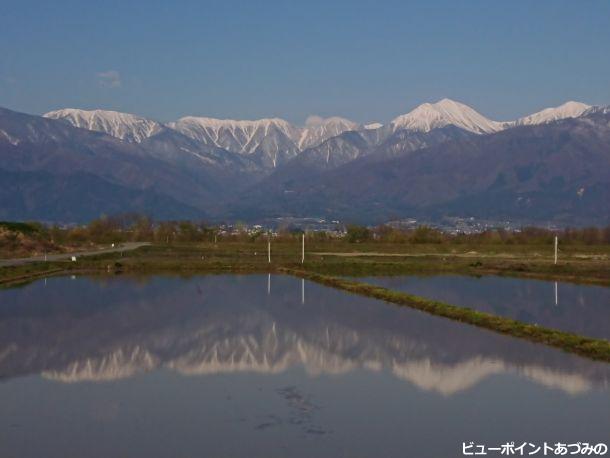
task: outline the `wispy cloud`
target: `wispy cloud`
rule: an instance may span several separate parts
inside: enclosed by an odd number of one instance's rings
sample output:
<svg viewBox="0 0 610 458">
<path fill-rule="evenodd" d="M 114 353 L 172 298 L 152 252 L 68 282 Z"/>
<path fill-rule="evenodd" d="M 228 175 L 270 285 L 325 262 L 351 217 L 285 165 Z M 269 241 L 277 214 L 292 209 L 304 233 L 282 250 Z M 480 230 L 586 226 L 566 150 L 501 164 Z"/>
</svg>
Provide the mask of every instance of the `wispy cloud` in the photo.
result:
<svg viewBox="0 0 610 458">
<path fill-rule="evenodd" d="M 121 76 L 119 72 L 115 70 L 106 70 L 108 71 L 98 72 L 96 75 L 98 79 L 98 82 L 101 86 L 109 88 L 117 88 L 122 86 Z"/>
<path fill-rule="evenodd" d="M 316 115 L 312 115 L 308 116 L 304 124 L 308 127 L 312 127 L 317 126 L 323 124 L 324 120 L 325 119 L 320 116 Z"/>
</svg>

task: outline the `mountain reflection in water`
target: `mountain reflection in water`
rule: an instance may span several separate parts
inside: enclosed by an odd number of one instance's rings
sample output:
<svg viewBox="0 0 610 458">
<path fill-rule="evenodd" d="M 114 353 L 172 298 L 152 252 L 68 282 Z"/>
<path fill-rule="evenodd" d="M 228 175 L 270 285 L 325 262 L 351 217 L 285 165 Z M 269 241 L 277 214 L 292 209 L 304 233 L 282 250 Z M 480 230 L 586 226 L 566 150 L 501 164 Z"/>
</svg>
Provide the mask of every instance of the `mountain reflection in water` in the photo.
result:
<svg viewBox="0 0 610 458">
<path fill-rule="evenodd" d="M 274 374 L 301 365 L 310 375 L 347 373 L 354 370 L 383 371 L 425 390 L 449 396 L 472 387 L 491 375 L 512 374 L 574 395 L 607 385 L 609 370 L 607 365 L 593 362 L 555 350 L 450 321 L 285 276 L 249 275 L 216 275 L 187 278 L 158 277 L 138 278 L 122 277 L 100 278 L 54 278 L 15 289 L 0 291 L 0 376 L 4 379 L 33 374 L 61 382 L 104 381 L 122 379 L 161 368 L 185 375 L 251 372 Z"/>
</svg>

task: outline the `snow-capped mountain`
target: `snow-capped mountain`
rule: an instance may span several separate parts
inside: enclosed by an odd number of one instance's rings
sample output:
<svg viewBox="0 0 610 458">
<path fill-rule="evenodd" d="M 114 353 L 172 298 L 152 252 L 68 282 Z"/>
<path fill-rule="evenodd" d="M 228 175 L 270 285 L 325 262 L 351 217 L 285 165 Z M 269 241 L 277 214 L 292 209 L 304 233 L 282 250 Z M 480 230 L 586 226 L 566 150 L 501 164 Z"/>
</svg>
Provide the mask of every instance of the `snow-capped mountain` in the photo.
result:
<svg viewBox="0 0 610 458">
<path fill-rule="evenodd" d="M 544 124 L 562 119 L 579 117 L 592 107 L 583 103 L 573 101 L 569 101 L 557 107 L 551 107 L 521 118 L 510 124 L 518 126 L 525 125 L 533 125 Z"/>
<path fill-rule="evenodd" d="M 68 109 L 51 112 L 42 117 L 0 109 L 0 209 L 5 209 L 4 218 L 85 221 L 103 212 L 140 211 L 165 217 L 201 215 L 219 218 L 238 218 L 283 214 L 298 215 L 323 214 L 333 218 L 359 217 L 367 222 L 403 212 L 422 213 L 437 211 L 433 205 L 452 205 L 450 211 L 475 211 L 460 197 L 476 189 L 480 200 L 473 201 L 477 211 L 484 211 L 491 195 L 484 186 L 491 187 L 510 203 L 525 192 L 539 192 L 523 201 L 550 199 L 544 215 L 532 206 L 521 206 L 519 199 L 504 216 L 552 219 L 552 211 L 606 224 L 607 182 L 606 145 L 609 141 L 608 107 L 591 107 L 574 101 L 512 122 L 491 121 L 464 104 L 445 99 L 433 104 L 424 104 L 388 123 L 362 126 L 342 118 L 313 118 L 302 128 L 281 119 L 237 121 L 187 117 L 168 125 L 134 115 L 109 111 Z M 541 183 L 547 179 L 532 173 L 541 168 L 522 169 L 531 158 L 525 157 L 516 173 L 516 154 L 540 152 L 525 148 L 533 137 L 554 158 L 544 170 L 554 172 L 564 185 L 547 196 Z M 556 140 L 562 135 L 584 142 L 567 151 L 567 145 Z M 575 162 L 574 151 L 590 153 L 590 157 Z M 63 205 L 65 201 L 79 195 L 78 205 Z M 496 170 L 503 170 L 502 181 L 492 181 Z M 511 139 L 524 140 L 516 151 Z M 520 186 L 531 181 L 531 187 L 524 192 Z M 581 136 L 587 131 L 591 138 Z"/>
<path fill-rule="evenodd" d="M 321 170 L 334 168 L 349 162 L 361 156 L 370 152 L 376 143 L 376 138 L 366 135 L 368 131 L 363 130 L 357 131 L 351 130 L 332 137 L 313 147 L 306 149 L 296 158 L 287 165 L 282 172 L 284 176 L 288 168 L 292 169 L 289 176 L 299 179 L 307 179 L 307 175 L 311 174 L 312 170 Z"/>
<path fill-rule="evenodd" d="M 349 131 L 379 131 L 377 136 L 380 142 L 395 131 L 402 130 L 425 132 L 448 126 L 453 126 L 477 134 L 493 133 L 513 126 L 542 124 L 562 119 L 581 116 L 592 107 L 583 103 L 571 101 L 557 107 L 545 109 L 514 121 L 500 122 L 489 119 L 465 104 L 445 98 L 435 103 L 424 103 L 407 113 L 396 117 L 386 126 L 376 122 L 362 125 L 341 117 L 322 118 L 318 116 L 310 116 L 304 127 L 298 127 L 280 118 L 267 118 L 256 120 L 236 120 L 189 116 L 167 124 L 132 114 L 106 110 L 85 110 L 68 108 L 45 113 L 44 117 L 63 120 L 76 127 L 103 132 L 126 141 L 139 143 L 162 132 L 172 129 L 202 144 L 240 154 L 258 156 L 269 165 L 274 166 L 297 155 L 302 151 L 320 145 L 325 141 Z"/>
<path fill-rule="evenodd" d="M 315 116 L 310 116 L 307 121 L 304 129 L 302 129 L 297 142 L 297 146 L 302 150 L 318 145 L 328 139 L 339 135 L 344 132 L 357 130 L 361 128 L 359 124 L 344 118 L 338 117 L 322 118 Z"/>
<path fill-rule="evenodd" d="M 194 170 L 178 167 L 176 163 L 164 160 L 139 145 L 94 131 L 74 127 L 68 122 L 0 109 L 0 131 L 7 133 L 0 137 L 0 162 L 2 189 L 0 196 L 0 208 L 16 215 L 18 220 L 34 214 L 38 218 L 50 215 L 59 220 L 80 222 L 96 217 L 101 213 L 111 214 L 127 211 L 139 211 L 178 216 L 184 210 L 194 217 L 202 213 L 195 207 L 204 201 L 213 202 L 217 194 L 213 189 L 220 183 L 215 178 L 215 170 L 208 166 Z M 74 199 L 70 205 L 64 205 L 69 199 Z"/>
<path fill-rule="evenodd" d="M 464 104 L 447 99 L 444 99 L 434 104 L 426 103 L 419 106 L 407 114 L 397 117 L 389 124 L 385 126 L 380 123 L 372 123 L 362 126 L 346 123 L 342 124 L 344 131 L 303 150 L 299 157 L 292 161 L 295 166 L 289 172 L 292 177 L 300 168 L 301 174 L 300 179 L 305 178 L 301 175 L 311 168 L 322 170 L 334 168 L 363 156 L 396 156 L 428 146 L 474 134 L 483 134 L 496 132 L 503 129 L 504 123 L 489 120 Z"/>
<path fill-rule="evenodd" d="M 228 152 L 248 156 L 256 164 L 265 168 L 273 168 L 295 156 L 304 149 L 315 146 L 328 139 L 350 130 L 356 130 L 360 128 L 358 124 L 340 117 L 321 118 L 316 116 L 310 118 L 306 127 L 297 127 L 280 118 L 270 118 L 255 120 L 225 120 L 206 117 L 187 116 L 166 125 L 153 120 L 132 114 L 105 110 L 86 110 L 67 108 L 49 112 L 43 117 L 62 120 L 76 127 L 102 132 L 128 142 L 141 143 L 155 137 L 172 137 L 172 142 L 176 143 L 173 132 L 199 144 L 205 152 L 222 149 Z M 178 139 L 178 143 L 184 144 L 184 140 Z M 187 150 L 193 150 L 192 144 Z"/>
<path fill-rule="evenodd" d="M 282 119 L 276 118 L 263 119 L 250 121 L 246 120 L 224 120 L 205 117 L 198 117 L 188 116 L 168 124 L 168 126 L 192 138 L 205 144 L 212 145 L 237 153 L 257 157 L 265 166 L 274 167 L 298 155 L 302 150 L 317 145 L 330 138 L 350 130 L 355 130 L 359 128 L 358 124 L 343 118 L 337 117 L 326 118 L 310 117 L 308 124 L 303 128 L 297 127 Z"/>
<path fill-rule="evenodd" d="M 404 129 L 413 131 L 428 132 L 435 129 L 451 125 L 476 134 L 486 134 L 493 133 L 516 126 L 545 124 L 563 119 L 579 117 L 592 107 L 584 103 L 569 101 L 557 107 L 551 107 L 513 121 L 501 122 L 488 119 L 467 105 L 446 98 L 434 103 L 424 103 L 408 113 L 397 117 L 390 124 L 393 132 Z"/>
<path fill-rule="evenodd" d="M 133 114 L 102 110 L 63 109 L 46 113 L 44 117 L 63 120 L 76 127 L 103 132 L 128 142 L 149 143 L 155 138 L 154 145 L 162 154 L 174 157 L 181 151 L 206 159 L 211 154 L 217 163 L 223 151 L 247 158 L 251 165 L 238 164 L 240 169 L 254 167 L 262 171 L 276 168 L 280 164 L 286 163 L 307 149 L 309 163 L 318 156 L 326 168 L 331 164 L 338 164 L 371 152 L 396 133 L 403 131 L 426 134 L 437 129 L 453 127 L 469 133 L 488 134 L 516 126 L 549 123 L 560 119 L 580 116 L 590 107 L 584 103 L 568 102 L 556 108 L 549 108 L 512 122 L 499 122 L 487 118 L 465 104 L 445 98 L 435 103 L 424 103 L 406 114 L 397 117 L 385 126 L 380 123 L 371 123 L 364 126 L 341 117 L 328 117 L 310 116 L 304 127 L 298 127 L 280 118 L 267 118 L 256 120 L 235 120 L 188 116 L 171 123 L 165 124 Z M 354 136 L 338 139 L 340 135 L 354 131 L 361 133 L 364 143 Z M 311 154 L 311 148 L 321 148 L 325 151 L 320 154 Z M 181 146 L 175 154 L 168 150 L 177 145 Z M 400 143 L 393 148 L 401 150 Z M 409 144 L 408 149 L 413 149 L 413 145 Z M 228 162 L 236 163 L 235 158 Z M 330 161 L 332 155 L 336 160 Z"/>
<path fill-rule="evenodd" d="M 172 128 L 191 138 L 208 145 L 213 145 L 236 153 L 255 156 L 266 166 L 274 167 L 279 163 L 298 155 L 299 150 L 294 140 L 299 134 L 298 130 L 286 121 L 278 118 L 274 118 L 255 120 L 224 120 L 205 117 L 199 117 L 187 116 L 167 125 Z"/>
<path fill-rule="evenodd" d="M 598 115 L 602 115 L 609 114 L 610 112 L 610 105 L 606 105 L 608 106 L 593 106 L 587 109 L 582 115 L 583 116 Z"/>
<path fill-rule="evenodd" d="M 42 116 L 48 118 L 64 120 L 77 127 L 106 133 L 114 137 L 130 142 L 139 143 L 157 133 L 161 132 L 165 128 L 162 124 L 153 120 L 131 114 L 114 111 L 100 110 L 85 110 L 68 108 L 49 112 Z"/>
<path fill-rule="evenodd" d="M 330 118 L 326 120 L 316 118 L 306 124 L 310 128 L 325 124 L 341 126 L 335 131 L 345 130 L 320 142 L 324 135 L 317 136 L 311 147 L 302 149 L 298 155 L 270 177 L 267 184 L 273 187 L 282 182 L 297 181 L 303 183 L 317 171 L 330 170 L 366 156 L 373 160 L 380 160 L 407 155 L 417 150 L 452 141 L 465 140 L 474 135 L 492 134 L 515 126 L 516 122 L 500 122 L 488 119 L 464 104 L 446 99 L 433 104 L 427 103 L 419 106 L 410 112 L 395 119 L 388 125 L 373 123 L 361 126 L 340 118 Z M 570 102 L 564 109 L 556 110 L 553 116 L 558 119 L 578 113 Z M 531 123 L 542 122 L 542 118 L 534 116 Z M 308 134 L 307 126 L 302 132 L 303 137 Z M 323 134 L 331 134 L 328 128 Z M 297 144 L 303 145 L 302 141 Z"/>
<path fill-rule="evenodd" d="M 503 129 L 503 123 L 491 120 L 485 117 L 468 106 L 458 102 L 446 98 L 434 103 L 424 103 L 408 113 L 397 117 L 391 121 L 393 131 L 404 129 L 426 132 L 434 129 L 452 125 L 477 134 L 484 134 L 496 132 Z"/>
<path fill-rule="evenodd" d="M 610 113 L 599 113 L 537 125 L 508 128 L 494 134 L 480 135 L 452 126 L 419 133 L 423 138 L 414 138 L 412 130 L 399 130 L 373 150 L 354 150 L 355 141 L 341 149 L 353 157 L 349 162 L 314 174 L 308 168 L 306 177 L 295 175 L 293 168 L 280 174 L 280 170 L 261 181 L 254 190 L 242 195 L 234 207 L 235 214 L 256 213 L 259 218 L 279 214 L 302 217 L 314 214 L 324 215 L 328 219 L 370 222 L 379 214 L 377 221 L 386 221 L 394 215 L 411 215 L 415 218 L 429 218 L 433 215 L 469 215 L 480 218 L 502 218 L 525 221 L 554 221 L 568 225 L 577 221 L 581 224 L 607 225 L 610 221 Z M 332 163 L 333 157 L 347 157 L 334 148 L 328 152 L 319 147 L 318 163 Z M 431 144 L 432 138 L 446 129 L 452 129 L 440 143 Z M 304 159 L 309 152 L 305 151 L 297 160 Z"/>
<path fill-rule="evenodd" d="M 50 119 L 58 120 L 75 127 L 104 133 L 129 143 L 137 143 L 146 151 L 147 155 L 179 167 L 184 167 L 194 171 L 202 167 L 218 168 L 215 174 L 224 169 L 231 172 L 255 171 L 258 167 L 246 158 L 221 148 L 213 144 L 209 145 L 195 140 L 163 124 L 153 120 L 132 114 L 113 111 L 97 110 L 63 109 L 46 113 L 43 117 Z"/>
</svg>

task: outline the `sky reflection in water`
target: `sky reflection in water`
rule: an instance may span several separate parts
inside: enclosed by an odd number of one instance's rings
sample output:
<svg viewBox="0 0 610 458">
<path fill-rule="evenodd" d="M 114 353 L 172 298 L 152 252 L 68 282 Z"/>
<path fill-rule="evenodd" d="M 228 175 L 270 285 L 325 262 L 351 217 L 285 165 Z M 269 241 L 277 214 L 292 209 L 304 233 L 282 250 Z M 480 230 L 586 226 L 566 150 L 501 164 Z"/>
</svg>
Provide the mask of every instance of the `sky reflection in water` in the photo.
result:
<svg viewBox="0 0 610 458">
<path fill-rule="evenodd" d="M 0 292 L 0 389 L 0 456 L 160 456 L 459 456 L 462 441 L 500 442 L 509 440 L 598 441 L 605 439 L 610 426 L 609 367 L 551 349 L 289 277 L 220 275 L 185 278 L 169 277 L 55 278 Z"/>
</svg>

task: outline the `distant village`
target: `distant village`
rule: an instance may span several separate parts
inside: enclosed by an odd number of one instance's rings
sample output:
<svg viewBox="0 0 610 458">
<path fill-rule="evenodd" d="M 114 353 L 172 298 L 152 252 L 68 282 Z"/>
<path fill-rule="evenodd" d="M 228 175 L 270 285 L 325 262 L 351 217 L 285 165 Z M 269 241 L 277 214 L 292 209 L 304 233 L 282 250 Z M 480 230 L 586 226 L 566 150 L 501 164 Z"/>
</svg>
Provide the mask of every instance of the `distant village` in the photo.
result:
<svg viewBox="0 0 610 458">
<path fill-rule="evenodd" d="M 338 220 L 328 220 L 321 218 L 309 217 L 305 218 L 289 217 L 281 217 L 260 222 L 256 224 L 235 223 L 218 225 L 218 235 L 237 235 L 246 233 L 250 235 L 254 235 L 264 232 L 273 236 L 283 232 L 325 232 L 328 236 L 340 238 L 346 235 L 349 224 Z M 452 235 L 465 234 L 476 234 L 491 230 L 500 229 L 513 232 L 517 232 L 529 223 L 522 221 L 503 221 L 483 219 L 472 217 L 445 217 L 441 222 L 422 220 L 411 218 L 390 221 L 382 224 L 397 230 L 413 230 L 419 227 L 424 226 Z M 549 224 L 542 227 L 549 230 L 557 230 L 561 228 L 557 225 Z M 381 225 L 370 225 L 369 230 Z"/>
</svg>

